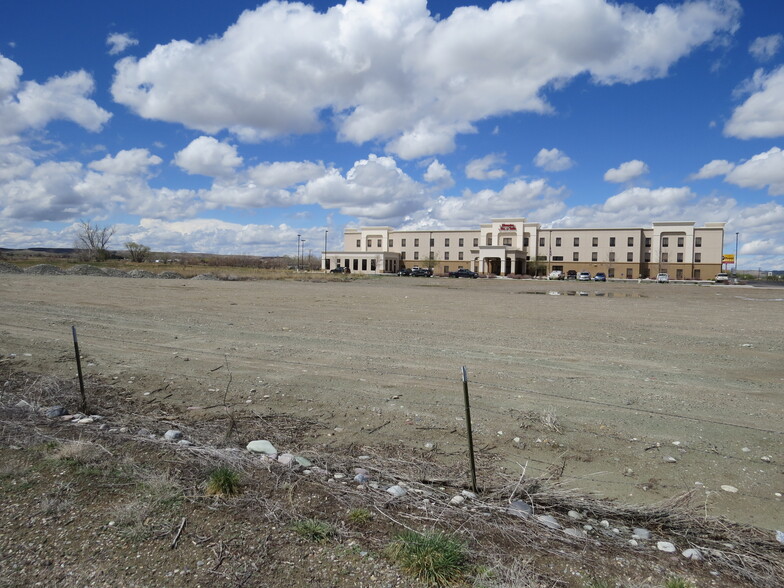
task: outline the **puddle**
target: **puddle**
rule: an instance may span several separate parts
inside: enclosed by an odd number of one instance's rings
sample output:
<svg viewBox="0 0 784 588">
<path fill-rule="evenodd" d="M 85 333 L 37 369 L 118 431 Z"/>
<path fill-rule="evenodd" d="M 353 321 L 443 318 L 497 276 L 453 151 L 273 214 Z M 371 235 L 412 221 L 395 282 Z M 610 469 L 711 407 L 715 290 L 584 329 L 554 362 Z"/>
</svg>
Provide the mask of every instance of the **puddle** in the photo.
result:
<svg viewBox="0 0 784 588">
<path fill-rule="evenodd" d="M 595 292 L 579 291 L 527 291 L 522 293 L 526 294 L 558 296 L 591 296 L 613 298 L 647 298 L 646 295 L 635 293 L 625 293 L 603 292 L 599 291 Z"/>
</svg>

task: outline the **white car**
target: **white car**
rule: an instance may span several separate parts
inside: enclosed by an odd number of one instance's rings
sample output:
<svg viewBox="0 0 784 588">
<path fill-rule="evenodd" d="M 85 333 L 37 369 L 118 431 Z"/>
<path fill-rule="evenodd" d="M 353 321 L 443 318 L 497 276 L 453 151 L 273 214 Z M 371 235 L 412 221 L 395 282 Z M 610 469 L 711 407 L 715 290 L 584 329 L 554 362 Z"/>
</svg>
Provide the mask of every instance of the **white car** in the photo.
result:
<svg viewBox="0 0 784 588">
<path fill-rule="evenodd" d="M 659 283 L 669 283 L 669 274 L 665 273 L 659 273 L 658 275 L 657 273 L 656 281 Z"/>
<path fill-rule="evenodd" d="M 577 278 L 578 281 L 589 281 L 591 280 L 591 276 L 590 272 L 582 271 L 584 272 L 579 272 Z"/>
<path fill-rule="evenodd" d="M 562 280 L 564 279 L 564 275 L 562 271 L 558 270 L 554 270 L 549 274 L 548 279 L 551 280 Z"/>
<path fill-rule="evenodd" d="M 726 273 L 720 273 L 715 276 L 714 281 L 717 284 L 728 284 L 729 282 L 729 275 Z"/>
</svg>

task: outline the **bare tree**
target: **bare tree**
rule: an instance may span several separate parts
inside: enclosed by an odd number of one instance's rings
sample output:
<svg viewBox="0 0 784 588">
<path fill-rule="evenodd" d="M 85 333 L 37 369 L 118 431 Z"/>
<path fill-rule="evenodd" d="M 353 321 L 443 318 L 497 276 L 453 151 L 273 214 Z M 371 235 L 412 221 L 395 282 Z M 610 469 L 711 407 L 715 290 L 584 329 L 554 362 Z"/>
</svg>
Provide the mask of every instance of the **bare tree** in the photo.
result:
<svg viewBox="0 0 784 588">
<path fill-rule="evenodd" d="M 139 263 L 144 262 L 147 258 L 150 252 L 150 248 L 132 241 L 130 241 L 125 243 L 125 247 L 127 248 L 130 255 L 132 261 Z"/>
<path fill-rule="evenodd" d="M 80 257 L 97 261 L 105 261 L 109 256 L 108 244 L 115 231 L 114 226 L 106 227 L 100 227 L 96 224 L 92 224 L 88 221 L 82 220 L 79 225 L 75 239 L 74 247 L 80 253 Z"/>
</svg>

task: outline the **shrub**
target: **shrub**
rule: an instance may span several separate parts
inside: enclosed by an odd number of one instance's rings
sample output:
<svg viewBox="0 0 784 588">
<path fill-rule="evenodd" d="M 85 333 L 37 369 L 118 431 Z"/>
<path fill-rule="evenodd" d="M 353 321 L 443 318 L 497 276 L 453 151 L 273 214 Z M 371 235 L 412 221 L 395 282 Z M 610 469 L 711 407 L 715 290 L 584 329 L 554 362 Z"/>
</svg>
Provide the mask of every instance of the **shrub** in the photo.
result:
<svg viewBox="0 0 784 588">
<path fill-rule="evenodd" d="M 348 513 L 348 517 L 349 521 L 353 523 L 362 525 L 368 523 L 372 520 L 372 513 L 368 509 L 364 508 L 357 508 L 352 510 Z"/>
<path fill-rule="evenodd" d="M 292 529 L 298 534 L 310 540 L 320 543 L 324 543 L 336 535 L 336 530 L 332 525 L 326 522 L 315 519 L 303 519 L 292 524 Z"/>
<path fill-rule="evenodd" d="M 468 569 L 466 545 L 461 541 L 441 532 L 430 531 L 425 533 L 407 532 L 396 538 L 388 548 L 389 555 L 406 571 L 412 574 L 420 580 L 430 585 L 443 586 L 460 581 L 466 574 Z"/>
</svg>

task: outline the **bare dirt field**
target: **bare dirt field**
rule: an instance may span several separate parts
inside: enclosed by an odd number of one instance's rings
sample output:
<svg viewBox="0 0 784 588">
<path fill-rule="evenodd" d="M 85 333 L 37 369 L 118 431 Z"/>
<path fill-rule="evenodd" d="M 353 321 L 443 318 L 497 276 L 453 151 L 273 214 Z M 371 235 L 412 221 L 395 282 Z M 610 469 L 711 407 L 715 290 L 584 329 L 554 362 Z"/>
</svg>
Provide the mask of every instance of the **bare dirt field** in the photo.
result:
<svg viewBox="0 0 784 588">
<path fill-rule="evenodd" d="M 355 456 L 368 447 L 394 447 L 414 453 L 428 447 L 440 462 L 467 466 L 461 366 L 467 367 L 480 487 L 496 474 L 547 476 L 563 486 L 643 505 L 695 489 L 703 497 L 705 513 L 768 529 L 784 529 L 784 429 L 784 289 L 614 282 L 605 284 L 510 280 L 462 280 L 390 277 L 336 281 L 267 281 L 237 282 L 8 274 L 0 276 L 0 356 L 14 356 L 15 368 L 72 380 L 75 374 L 71 326 L 77 327 L 85 375 L 116 386 L 136 402 L 157 402 L 169 419 L 193 430 L 226 412 L 225 400 L 237 416 L 285 414 L 318 423 L 304 440 Z"/>
</svg>

